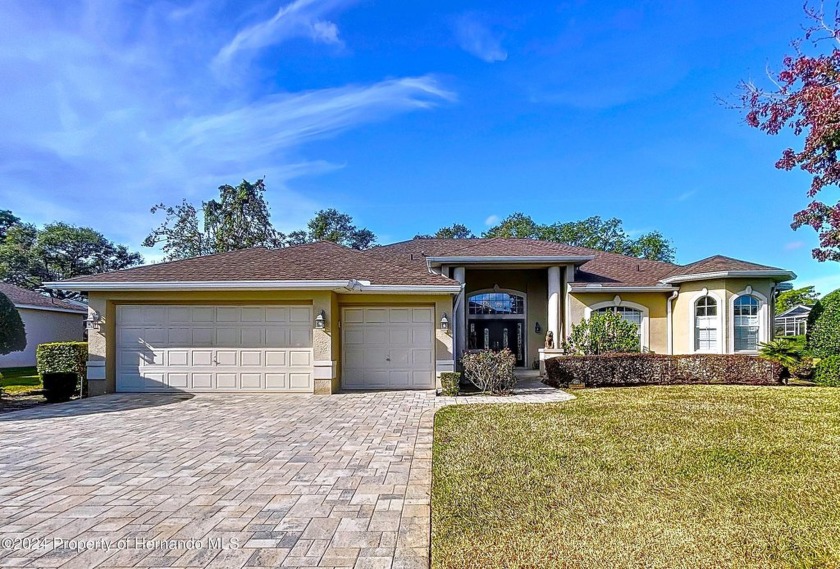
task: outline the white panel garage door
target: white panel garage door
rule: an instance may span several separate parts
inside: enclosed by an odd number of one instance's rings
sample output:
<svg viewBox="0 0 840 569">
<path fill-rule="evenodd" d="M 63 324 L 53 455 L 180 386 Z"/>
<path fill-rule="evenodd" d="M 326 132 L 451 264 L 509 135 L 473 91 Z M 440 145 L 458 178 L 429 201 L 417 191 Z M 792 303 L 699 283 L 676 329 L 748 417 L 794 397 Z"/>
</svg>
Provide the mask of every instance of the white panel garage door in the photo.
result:
<svg viewBox="0 0 840 569">
<path fill-rule="evenodd" d="M 117 392 L 136 392 L 173 390 L 191 391 L 284 391 L 313 392 L 312 312 L 310 306 L 212 306 L 122 305 L 117 307 Z"/>
<path fill-rule="evenodd" d="M 432 307 L 359 307 L 343 309 L 342 328 L 343 332 L 342 387 L 350 389 L 431 389 L 435 387 L 434 311 Z"/>
</svg>

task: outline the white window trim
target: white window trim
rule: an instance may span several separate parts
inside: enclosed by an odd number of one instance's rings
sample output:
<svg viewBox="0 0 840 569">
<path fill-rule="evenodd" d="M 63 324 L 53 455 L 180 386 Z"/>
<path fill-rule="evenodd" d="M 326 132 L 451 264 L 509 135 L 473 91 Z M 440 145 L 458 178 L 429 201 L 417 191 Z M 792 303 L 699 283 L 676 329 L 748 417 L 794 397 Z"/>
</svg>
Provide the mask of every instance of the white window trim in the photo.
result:
<svg viewBox="0 0 840 569">
<path fill-rule="evenodd" d="M 759 326 L 758 344 L 765 343 L 769 341 L 770 318 L 769 313 L 769 305 L 767 297 L 760 293 L 754 290 L 750 285 L 745 289 L 733 295 L 730 299 L 728 306 L 729 321 L 728 334 L 728 343 L 729 353 L 757 354 L 759 350 L 743 350 L 735 351 L 735 343 L 734 324 L 735 320 L 734 309 L 734 305 L 737 299 L 743 296 L 754 296 L 759 302 L 758 318 Z"/>
<path fill-rule="evenodd" d="M 695 293 L 691 298 L 691 302 L 689 318 L 689 328 L 691 337 L 690 344 L 690 349 L 692 353 L 717 353 L 721 354 L 725 353 L 724 348 L 725 344 L 723 320 L 723 313 L 725 310 L 725 302 L 717 293 L 704 289 Z M 717 315 L 716 319 L 717 333 L 717 349 L 714 351 L 696 349 L 696 308 L 697 302 L 705 296 L 713 298 L 717 303 Z"/>
<path fill-rule="evenodd" d="M 636 303 L 622 300 L 618 295 L 613 300 L 601 302 L 585 307 L 584 316 L 588 320 L 593 312 L 603 308 L 613 308 L 620 307 L 636 309 L 640 311 L 642 316 L 641 321 L 641 328 L 640 333 L 642 351 L 650 349 L 649 327 L 649 310 L 646 306 Z"/>
</svg>

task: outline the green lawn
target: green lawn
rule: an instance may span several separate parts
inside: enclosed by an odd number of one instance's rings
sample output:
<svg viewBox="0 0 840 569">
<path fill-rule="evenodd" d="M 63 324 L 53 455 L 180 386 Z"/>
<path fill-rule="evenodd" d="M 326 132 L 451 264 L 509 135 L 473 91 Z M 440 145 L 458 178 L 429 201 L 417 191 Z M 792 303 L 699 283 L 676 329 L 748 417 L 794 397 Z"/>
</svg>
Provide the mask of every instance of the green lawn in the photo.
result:
<svg viewBox="0 0 840 569">
<path fill-rule="evenodd" d="M 674 386 L 575 391 L 579 399 L 561 404 L 454 406 L 439 410 L 435 419 L 432 506 L 432 567 L 840 567 L 840 389 L 796 387 Z"/>
<path fill-rule="evenodd" d="M 25 367 L 23 368 L 4 368 L 0 369 L 0 386 L 6 393 L 15 394 L 41 389 L 42 386 L 40 377 L 35 367 Z"/>
</svg>

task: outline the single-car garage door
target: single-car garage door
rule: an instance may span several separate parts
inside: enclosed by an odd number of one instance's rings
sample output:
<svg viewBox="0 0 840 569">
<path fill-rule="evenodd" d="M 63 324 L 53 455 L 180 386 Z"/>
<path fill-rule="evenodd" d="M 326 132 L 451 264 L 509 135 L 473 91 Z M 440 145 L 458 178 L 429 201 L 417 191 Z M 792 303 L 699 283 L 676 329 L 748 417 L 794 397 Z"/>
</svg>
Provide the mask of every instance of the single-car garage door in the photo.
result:
<svg viewBox="0 0 840 569">
<path fill-rule="evenodd" d="M 434 311 L 432 307 L 347 307 L 343 309 L 342 328 L 343 332 L 342 387 L 350 389 L 431 389 L 435 387 Z"/>
<path fill-rule="evenodd" d="M 312 310 L 310 306 L 119 305 L 117 309 L 116 336 L 116 391 L 135 392 L 176 390 L 187 391 L 258 391 L 313 392 Z"/>
</svg>

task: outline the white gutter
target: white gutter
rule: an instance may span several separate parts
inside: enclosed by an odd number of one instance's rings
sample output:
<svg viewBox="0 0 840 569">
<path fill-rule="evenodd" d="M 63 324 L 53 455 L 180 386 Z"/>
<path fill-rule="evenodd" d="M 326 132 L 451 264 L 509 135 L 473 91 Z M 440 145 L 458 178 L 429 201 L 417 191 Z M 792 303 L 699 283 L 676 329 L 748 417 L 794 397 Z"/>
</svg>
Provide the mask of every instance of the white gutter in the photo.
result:
<svg viewBox="0 0 840 569">
<path fill-rule="evenodd" d="M 676 287 L 664 285 L 644 286 L 606 286 L 597 284 L 591 285 L 570 285 L 570 292 L 587 293 L 620 292 L 669 292 L 679 290 Z"/>
<path fill-rule="evenodd" d="M 156 282 L 85 282 L 81 281 L 63 282 L 49 282 L 42 284 L 46 288 L 65 290 L 88 291 L 152 290 L 239 290 L 243 289 L 258 290 L 293 289 L 311 289 L 326 290 L 346 287 L 350 284 L 350 280 L 287 280 L 285 281 L 178 281 Z"/>
<path fill-rule="evenodd" d="M 43 286 L 50 289 L 85 291 L 166 291 L 173 290 L 186 291 L 209 290 L 342 290 L 376 293 L 441 294 L 451 294 L 460 291 L 460 285 L 371 285 L 369 281 L 351 280 L 302 280 L 270 281 L 181 281 L 159 282 L 46 282 Z"/>
<path fill-rule="evenodd" d="M 545 263 L 549 264 L 560 263 L 584 263 L 595 259 L 595 256 L 441 256 L 435 257 L 431 256 L 426 258 L 429 264 L 435 263 L 451 265 L 504 263 L 513 264 L 524 264 Z"/>
<path fill-rule="evenodd" d="M 37 305 L 21 304 L 15 304 L 15 308 L 21 309 L 38 310 L 56 312 L 61 312 L 79 315 L 83 316 L 87 314 L 87 310 L 82 308 L 76 309 L 72 309 L 61 307 L 49 307 Z"/>
<path fill-rule="evenodd" d="M 783 280 L 790 280 L 794 279 L 798 276 L 792 271 L 778 270 L 753 270 L 723 271 L 693 274 L 677 275 L 663 279 L 660 282 L 667 284 L 703 280 L 727 278 L 764 278 L 783 277 Z"/>
<path fill-rule="evenodd" d="M 672 303 L 679 295 L 679 290 L 674 290 L 671 296 L 667 300 L 666 309 L 667 307 L 667 351 L 668 355 L 673 355 L 673 329 L 672 316 L 673 312 Z"/>
</svg>

